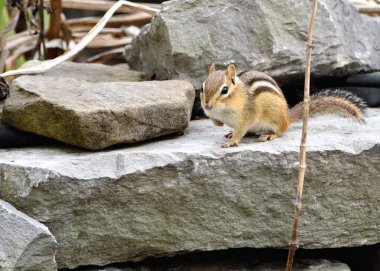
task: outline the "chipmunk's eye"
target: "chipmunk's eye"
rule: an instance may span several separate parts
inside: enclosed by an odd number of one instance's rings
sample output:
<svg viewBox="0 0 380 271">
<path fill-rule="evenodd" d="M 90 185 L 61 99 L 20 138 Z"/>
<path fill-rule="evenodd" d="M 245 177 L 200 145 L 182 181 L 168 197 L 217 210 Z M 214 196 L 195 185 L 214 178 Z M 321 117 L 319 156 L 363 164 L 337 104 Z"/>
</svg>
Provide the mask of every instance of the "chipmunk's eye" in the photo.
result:
<svg viewBox="0 0 380 271">
<path fill-rule="evenodd" d="M 228 93 L 228 87 L 226 86 L 224 86 L 221 91 L 221 94 L 224 95 Z"/>
</svg>

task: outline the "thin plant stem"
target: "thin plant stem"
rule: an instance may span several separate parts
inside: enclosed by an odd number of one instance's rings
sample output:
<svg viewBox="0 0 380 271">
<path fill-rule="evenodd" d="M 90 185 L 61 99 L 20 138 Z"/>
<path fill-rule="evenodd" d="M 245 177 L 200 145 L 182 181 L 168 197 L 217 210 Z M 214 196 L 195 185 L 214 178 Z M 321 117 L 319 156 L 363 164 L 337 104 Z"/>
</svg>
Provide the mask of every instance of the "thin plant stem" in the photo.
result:
<svg viewBox="0 0 380 271">
<path fill-rule="evenodd" d="M 52 40 L 60 38 L 61 24 L 62 1 L 63 0 L 50 0 L 50 6 L 51 10 L 50 19 L 50 23 L 48 31 L 47 36 L 49 40 Z M 63 50 L 59 48 L 49 48 L 47 51 L 46 59 L 51 59 L 56 57 L 62 54 Z"/>
<path fill-rule="evenodd" d="M 307 132 L 309 112 L 310 90 L 310 81 L 311 59 L 311 53 L 313 48 L 312 41 L 312 37 L 314 26 L 317 8 L 318 0 L 313 0 L 312 5 L 312 13 L 309 26 L 308 33 L 308 37 L 306 51 L 306 62 L 305 79 L 304 92 L 303 115 L 303 120 L 302 135 L 300 149 L 300 161 L 298 181 L 296 202 L 294 223 L 293 226 L 291 239 L 286 267 L 285 271 L 291 271 L 292 269 L 295 251 L 298 246 L 298 230 L 300 219 L 302 207 L 302 197 L 304 180 L 306 165 L 306 150 Z"/>
<path fill-rule="evenodd" d="M 40 60 L 45 59 L 46 55 L 46 49 L 45 38 L 44 31 L 45 33 L 44 14 L 44 9 L 43 0 L 40 0 L 39 4 L 40 30 L 39 35 L 38 50 L 39 58 Z M 42 52 L 41 54 L 41 50 L 42 48 Z"/>
</svg>

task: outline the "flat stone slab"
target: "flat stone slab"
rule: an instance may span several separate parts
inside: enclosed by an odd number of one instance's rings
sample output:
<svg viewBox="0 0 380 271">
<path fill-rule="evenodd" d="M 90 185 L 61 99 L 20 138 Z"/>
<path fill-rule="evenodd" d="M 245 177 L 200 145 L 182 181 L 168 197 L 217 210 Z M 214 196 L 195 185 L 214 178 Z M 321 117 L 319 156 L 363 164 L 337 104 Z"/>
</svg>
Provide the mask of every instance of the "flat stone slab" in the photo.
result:
<svg viewBox="0 0 380 271">
<path fill-rule="evenodd" d="M 91 77 L 78 78 L 78 74 L 88 72 L 82 66 L 78 68 L 72 63 L 57 69 L 67 75 L 63 76 L 54 70 L 49 74 L 29 76 L 21 76 L 12 82 L 11 89 L 11 95 L 6 101 L 3 111 L 3 121 L 17 129 L 52 138 L 73 145 L 94 150 L 102 149 L 115 144 L 139 142 L 165 135 L 181 132 L 188 126 L 195 95 L 195 91 L 191 83 L 184 81 L 159 81 L 131 82 L 117 81 L 114 74 L 109 74 L 107 66 L 101 65 L 106 74 L 99 76 L 99 83 Z M 93 76 L 97 76 L 99 71 L 97 69 Z M 114 72 L 124 73 L 120 69 Z M 66 76 L 74 75 L 71 79 Z"/>
<path fill-rule="evenodd" d="M 289 243 L 294 214 L 294 209 L 298 172 L 298 155 L 302 123 L 297 123 L 282 137 L 271 142 L 257 143 L 254 137 L 244 138 L 239 148 L 221 149 L 220 145 L 225 141 L 223 134 L 229 130 L 225 127 L 214 127 L 210 120 L 191 121 L 184 136 L 168 138 L 139 145 L 93 153 L 77 149 L 51 146 L 8 150 L 0 150 L 0 197 L 47 226 L 56 237 L 60 245 L 56 258 L 59 268 L 86 265 L 105 265 L 109 263 L 143 259 L 148 256 L 172 255 L 188 251 L 201 250 L 207 251 L 231 248 L 251 247 L 256 248 L 286 248 Z M 335 117 L 316 118 L 309 121 L 308 154 L 302 216 L 299 236 L 301 248 L 309 249 L 359 246 L 380 243 L 380 109 L 369 109 L 365 125 L 360 125 Z"/>
<path fill-rule="evenodd" d="M 57 270 L 55 255 L 58 245 L 53 235 L 52 235 L 47 227 L 16 209 L 8 203 L 0 199 L 0 270 L 29 270 L 50 271 Z"/>
</svg>

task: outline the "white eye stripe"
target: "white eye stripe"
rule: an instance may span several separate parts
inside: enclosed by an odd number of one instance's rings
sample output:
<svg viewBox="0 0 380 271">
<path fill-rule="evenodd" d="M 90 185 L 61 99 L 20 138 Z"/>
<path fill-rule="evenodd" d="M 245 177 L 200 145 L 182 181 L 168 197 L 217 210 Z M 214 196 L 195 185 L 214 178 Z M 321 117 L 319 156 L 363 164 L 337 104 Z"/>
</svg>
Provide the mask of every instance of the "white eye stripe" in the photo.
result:
<svg viewBox="0 0 380 271">
<path fill-rule="evenodd" d="M 205 82 L 203 82 L 203 83 L 200 90 L 200 95 L 203 95 L 203 93 L 205 90 Z"/>
<path fill-rule="evenodd" d="M 283 95 L 281 91 L 275 86 L 273 84 L 266 81 L 258 81 L 254 83 L 249 90 L 252 94 L 253 93 L 258 89 L 262 87 L 265 87 L 270 88 L 274 90 L 279 94 L 282 96 Z"/>
</svg>

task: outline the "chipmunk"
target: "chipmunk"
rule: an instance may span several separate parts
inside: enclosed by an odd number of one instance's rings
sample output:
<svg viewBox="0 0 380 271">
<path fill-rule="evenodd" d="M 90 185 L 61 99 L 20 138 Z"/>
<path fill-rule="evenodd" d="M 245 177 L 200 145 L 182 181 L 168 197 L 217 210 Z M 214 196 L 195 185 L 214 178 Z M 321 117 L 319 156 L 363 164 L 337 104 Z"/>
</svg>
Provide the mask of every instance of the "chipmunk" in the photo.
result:
<svg viewBox="0 0 380 271">
<path fill-rule="evenodd" d="M 258 141 L 263 142 L 275 139 L 283 134 L 293 122 L 301 119 L 303 115 L 303 102 L 300 103 L 289 109 L 287 102 L 280 88 L 274 80 L 274 79 L 264 73 L 250 70 L 237 73 L 234 64 L 229 65 L 225 71 L 215 70 L 215 66 L 213 63 L 209 70 L 209 74 L 207 80 L 203 83 L 200 96 L 201 100 L 201 105 L 207 115 L 217 127 L 225 125 L 235 129 L 224 136 L 230 140 L 220 146 L 224 148 L 237 146 L 241 139 L 248 133 L 252 133 L 259 134 Z M 309 112 L 310 116 L 330 113 L 339 115 L 360 122 L 364 122 L 363 115 L 366 105 L 362 99 L 355 95 L 345 91 L 339 90 L 326 90 L 311 96 Z"/>
</svg>

